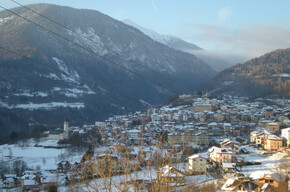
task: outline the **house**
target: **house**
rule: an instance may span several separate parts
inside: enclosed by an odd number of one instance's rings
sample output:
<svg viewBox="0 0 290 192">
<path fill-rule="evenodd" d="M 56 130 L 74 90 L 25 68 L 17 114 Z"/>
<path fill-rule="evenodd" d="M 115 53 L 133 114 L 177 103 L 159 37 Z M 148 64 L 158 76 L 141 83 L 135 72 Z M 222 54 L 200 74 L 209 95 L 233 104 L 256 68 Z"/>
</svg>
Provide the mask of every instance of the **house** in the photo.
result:
<svg viewBox="0 0 290 192">
<path fill-rule="evenodd" d="M 282 129 L 281 132 L 281 136 L 284 140 L 285 139 L 286 146 L 289 147 L 290 147 L 290 127 L 288 128 Z"/>
<path fill-rule="evenodd" d="M 188 163 L 189 167 L 189 173 L 192 174 L 205 174 L 207 170 L 207 160 L 199 155 L 193 155 L 189 157 L 188 156 L 189 165 Z"/>
<path fill-rule="evenodd" d="M 279 124 L 275 122 L 271 122 L 266 124 L 266 128 L 276 134 L 279 133 Z"/>
<path fill-rule="evenodd" d="M 240 136 L 241 134 L 240 127 L 236 127 L 232 129 L 232 132 L 234 136 Z"/>
<path fill-rule="evenodd" d="M 205 133 L 199 133 L 193 134 L 195 133 L 190 133 L 184 132 L 186 133 L 182 133 L 178 132 L 180 133 L 172 133 L 168 134 L 168 143 L 171 145 L 178 144 L 182 144 L 199 145 L 208 145 L 209 143 L 208 135 Z"/>
<path fill-rule="evenodd" d="M 221 148 L 225 148 L 233 150 L 239 151 L 239 144 L 236 142 L 231 141 L 230 139 L 227 139 L 221 142 L 220 143 Z"/>
<path fill-rule="evenodd" d="M 250 136 L 251 143 L 254 143 L 258 145 L 264 145 L 265 143 L 265 141 L 268 136 L 268 135 L 272 135 L 272 133 L 266 129 L 260 129 L 256 131 L 252 131 L 251 133 Z"/>
<path fill-rule="evenodd" d="M 231 127 L 232 127 L 231 123 L 225 123 L 223 124 L 224 132 L 230 132 L 231 131 Z"/>
<path fill-rule="evenodd" d="M 194 103 L 194 108 L 195 112 L 200 112 L 209 111 L 213 111 L 213 106 L 210 104 L 198 103 Z"/>
<path fill-rule="evenodd" d="M 76 161 L 73 165 L 72 163 L 71 170 L 75 172 L 80 172 L 81 170 L 81 164 L 77 162 Z"/>
<path fill-rule="evenodd" d="M 128 137 L 135 138 L 142 136 L 141 135 L 141 131 L 136 129 L 134 129 L 127 131 L 127 133 Z"/>
<path fill-rule="evenodd" d="M 274 172 L 264 171 L 254 171 L 249 177 L 255 180 L 259 183 L 266 184 L 270 184 L 270 186 L 275 188 L 279 188 L 279 187 L 282 183 L 286 182 L 286 178 L 283 176 L 279 174 Z"/>
<path fill-rule="evenodd" d="M 14 177 L 9 177 L 5 178 L 2 180 L 4 188 L 11 188 L 20 187 L 21 185 L 21 184 L 18 178 Z"/>
<path fill-rule="evenodd" d="M 235 173 L 236 171 L 236 163 L 222 163 L 222 168 L 224 173 Z"/>
<path fill-rule="evenodd" d="M 41 189 L 47 190 L 52 186 L 57 186 L 57 178 L 54 176 L 42 176 L 41 179 Z"/>
<path fill-rule="evenodd" d="M 279 149 L 283 147 L 283 139 L 275 135 L 268 135 L 266 138 L 266 143 L 265 141 L 264 148 L 267 150 L 275 150 Z"/>
<path fill-rule="evenodd" d="M 97 163 L 97 168 L 99 173 L 102 174 L 106 174 L 110 172 L 114 173 L 115 172 L 120 172 L 122 168 L 119 162 L 118 156 L 110 154 L 104 153 L 96 157 Z"/>
<path fill-rule="evenodd" d="M 35 180 L 31 179 L 25 179 L 27 180 L 23 180 L 22 183 L 22 187 L 23 191 L 39 191 L 41 188 L 41 183 Z"/>
<path fill-rule="evenodd" d="M 161 168 L 161 173 L 160 171 L 161 177 L 161 182 L 164 183 L 183 183 L 185 182 L 184 177 L 185 177 L 184 173 L 183 173 L 179 170 L 171 166 L 167 165 L 166 166 Z"/>
<path fill-rule="evenodd" d="M 213 146 L 215 147 L 210 148 L 209 150 L 210 154 L 210 158 L 211 162 L 213 162 L 215 167 L 217 167 L 221 166 L 222 163 L 232 163 L 234 160 L 234 154 L 231 150 L 227 149 L 220 148 Z"/>
<path fill-rule="evenodd" d="M 210 123 L 208 124 L 208 128 L 214 128 L 218 126 L 219 125 L 215 122 Z"/>
<path fill-rule="evenodd" d="M 149 122 L 151 119 L 152 118 L 148 115 L 145 115 L 141 116 L 141 121 L 142 123 Z"/>
<path fill-rule="evenodd" d="M 271 115 L 272 117 L 274 113 L 273 111 L 273 108 L 269 106 L 266 108 L 265 117 L 266 119 L 270 119 Z"/>
<path fill-rule="evenodd" d="M 265 192 L 267 188 L 267 187 L 262 184 L 252 181 L 244 180 L 228 179 L 224 185 L 222 186 L 221 190 L 225 192 L 261 192 L 263 187 Z"/>
<path fill-rule="evenodd" d="M 60 173 L 65 173 L 71 170 L 71 164 L 67 161 L 62 161 L 58 163 L 57 166 L 57 171 Z"/>
</svg>

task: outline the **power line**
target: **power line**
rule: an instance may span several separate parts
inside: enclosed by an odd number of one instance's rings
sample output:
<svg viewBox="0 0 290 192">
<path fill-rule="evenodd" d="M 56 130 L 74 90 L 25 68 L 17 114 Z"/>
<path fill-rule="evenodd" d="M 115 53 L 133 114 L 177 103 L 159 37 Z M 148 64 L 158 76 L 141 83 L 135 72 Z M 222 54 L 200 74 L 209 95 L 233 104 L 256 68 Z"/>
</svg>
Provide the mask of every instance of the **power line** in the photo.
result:
<svg viewBox="0 0 290 192">
<path fill-rule="evenodd" d="M 128 71 L 133 74 L 156 85 L 176 95 L 178 95 L 178 93 L 177 92 L 158 83 L 142 75 L 137 73 L 132 70 L 125 67 L 120 64 L 99 54 L 69 39 L 49 29 L 22 16 L 17 13 L 6 8 L 0 5 L 0 9 L 1 8 L 23 19 L 43 29 L 44 30 L 49 32 L 75 45 L 103 59 L 115 65 L 124 70 Z"/>
<path fill-rule="evenodd" d="M 19 5 L 42 17 L 57 25 L 66 29 L 76 34 L 78 34 L 76 31 L 69 27 L 54 20 L 32 9 L 27 6 L 20 3 L 14 0 L 9 0 Z M 140 65 L 149 71 L 160 76 L 161 77 L 170 81 L 186 89 L 187 90 L 188 88 L 179 82 L 166 76 L 159 72 L 150 68 L 143 64 L 134 60 L 131 61 L 134 63 Z M 125 58 L 123 55 L 107 47 L 104 47 L 108 50 L 121 57 Z M 89 38 L 85 36 L 81 36 L 91 42 L 96 43 L 98 43 Z"/>
<path fill-rule="evenodd" d="M 11 53 L 17 56 L 24 58 L 33 62 L 44 66 L 50 69 L 65 75 L 66 76 L 77 81 L 82 83 L 86 83 L 90 84 L 91 82 L 85 80 L 81 80 L 73 76 L 72 76 L 65 72 L 61 70 L 51 66 L 52 65 L 45 64 L 36 60 L 21 54 L 11 50 L 9 50 L 1 46 L 0 45 L 0 49 L 5 51 L 9 53 Z M 133 98 L 129 96 L 123 94 L 119 92 L 115 91 L 112 90 L 104 87 L 98 84 L 97 87 L 97 88 L 102 89 L 108 92 L 110 92 L 116 95 L 120 96 L 129 100 L 143 104 L 145 103 L 143 102 L 142 102 L 138 99 Z"/>
</svg>

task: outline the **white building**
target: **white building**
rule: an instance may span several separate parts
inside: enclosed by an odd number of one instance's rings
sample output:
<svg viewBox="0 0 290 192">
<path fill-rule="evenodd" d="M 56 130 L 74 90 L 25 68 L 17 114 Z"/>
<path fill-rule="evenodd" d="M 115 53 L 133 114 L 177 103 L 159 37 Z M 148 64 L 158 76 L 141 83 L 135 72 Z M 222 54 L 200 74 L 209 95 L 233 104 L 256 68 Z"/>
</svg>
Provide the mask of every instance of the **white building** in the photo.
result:
<svg viewBox="0 0 290 192">
<path fill-rule="evenodd" d="M 56 130 L 49 131 L 49 133 L 47 137 L 43 139 L 50 140 L 59 140 L 68 139 L 69 137 L 69 132 L 68 134 L 69 130 L 68 132 L 69 123 L 67 119 L 67 117 L 64 121 L 63 130 L 60 129 Z"/>
<path fill-rule="evenodd" d="M 204 158 L 198 155 L 193 155 L 189 157 L 188 156 L 189 164 L 189 172 L 192 174 L 202 174 L 206 173 L 207 169 L 207 160 Z"/>
<path fill-rule="evenodd" d="M 135 138 L 139 137 L 140 135 L 141 137 L 141 131 L 136 129 L 131 130 L 127 131 L 127 133 L 128 137 Z"/>
<path fill-rule="evenodd" d="M 290 145 L 290 127 L 288 128 L 282 129 L 281 131 L 281 135 L 285 140 L 286 138 L 287 143 L 287 147 L 289 147 Z"/>
</svg>

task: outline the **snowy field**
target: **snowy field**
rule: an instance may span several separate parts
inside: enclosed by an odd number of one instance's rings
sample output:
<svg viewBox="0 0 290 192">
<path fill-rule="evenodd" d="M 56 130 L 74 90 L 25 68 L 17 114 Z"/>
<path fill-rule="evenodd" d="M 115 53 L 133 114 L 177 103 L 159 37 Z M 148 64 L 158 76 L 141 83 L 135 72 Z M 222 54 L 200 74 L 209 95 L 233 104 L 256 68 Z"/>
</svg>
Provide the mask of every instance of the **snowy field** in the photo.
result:
<svg viewBox="0 0 290 192">
<path fill-rule="evenodd" d="M 255 148 L 249 147 L 247 147 L 247 150 L 252 152 L 250 153 L 252 154 L 242 155 L 238 155 L 238 157 L 242 157 L 245 162 L 261 162 L 261 165 L 257 165 L 245 166 L 242 167 L 241 173 L 246 174 L 244 175 L 248 176 L 254 172 L 257 171 L 275 171 L 276 167 L 277 169 L 277 164 L 279 164 L 281 160 L 286 161 L 290 161 L 290 157 L 284 158 L 282 159 L 274 154 L 274 155 L 267 156 L 263 156 L 259 155 L 260 151 Z"/>
<path fill-rule="evenodd" d="M 79 184 L 77 184 L 72 187 L 73 189 L 74 190 L 87 192 L 90 191 L 96 191 L 96 189 L 100 192 L 104 192 L 108 190 L 103 186 L 109 186 L 111 182 L 112 192 L 117 192 L 121 191 L 127 187 L 128 187 L 123 184 L 130 181 L 143 179 L 141 180 L 153 181 L 157 179 L 157 174 L 155 169 L 153 168 L 150 169 L 147 167 L 138 172 L 134 172 L 130 174 L 126 175 L 113 176 L 111 179 L 107 178 L 103 178 L 92 180 L 89 185 Z M 192 176 L 185 176 L 185 183 L 190 185 L 191 184 L 196 184 L 201 183 L 207 181 L 213 180 L 212 176 L 206 175 L 194 175 Z M 63 192 L 67 191 L 68 187 L 63 186 L 58 188 L 58 192 Z M 127 191 L 135 191 L 133 186 L 129 185 L 129 190 Z M 179 164 L 178 163 L 179 166 L 183 167 L 183 165 Z"/>
<path fill-rule="evenodd" d="M 25 142 L 23 140 L 17 144 L 10 145 L 6 144 L 0 146 L 0 157 L 3 162 L 11 165 L 16 160 L 22 160 L 27 163 L 29 169 L 34 169 L 39 166 L 41 170 L 51 170 L 57 168 L 57 163 L 63 160 L 71 161 L 70 162 L 74 163 L 75 161 L 79 162 L 85 152 L 73 152 L 66 149 L 60 149 L 40 147 L 35 147 L 36 142 L 32 139 Z M 45 146 L 57 146 L 57 141 L 50 140 L 48 141 L 42 141 L 38 142 L 38 145 Z"/>
</svg>

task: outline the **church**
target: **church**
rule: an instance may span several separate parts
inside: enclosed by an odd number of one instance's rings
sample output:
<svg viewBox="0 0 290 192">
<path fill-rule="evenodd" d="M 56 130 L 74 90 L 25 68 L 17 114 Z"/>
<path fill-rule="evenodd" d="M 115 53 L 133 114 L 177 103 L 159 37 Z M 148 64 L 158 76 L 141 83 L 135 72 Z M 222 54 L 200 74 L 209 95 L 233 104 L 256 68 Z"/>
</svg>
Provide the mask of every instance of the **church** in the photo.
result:
<svg viewBox="0 0 290 192">
<path fill-rule="evenodd" d="M 48 140 L 65 140 L 69 138 L 69 134 L 68 130 L 69 126 L 69 122 L 67 118 L 65 118 L 63 126 L 63 130 L 59 129 L 60 130 L 54 130 L 50 131 L 48 135 L 45 139 Z"/>
</svg>

